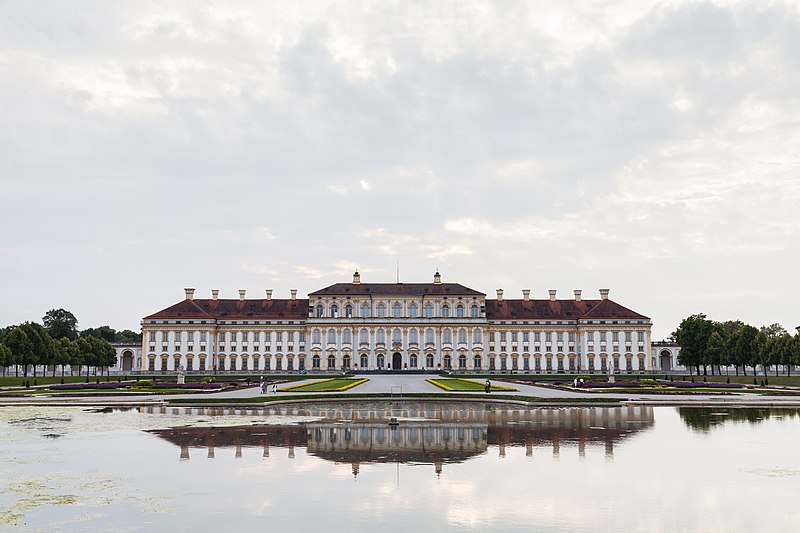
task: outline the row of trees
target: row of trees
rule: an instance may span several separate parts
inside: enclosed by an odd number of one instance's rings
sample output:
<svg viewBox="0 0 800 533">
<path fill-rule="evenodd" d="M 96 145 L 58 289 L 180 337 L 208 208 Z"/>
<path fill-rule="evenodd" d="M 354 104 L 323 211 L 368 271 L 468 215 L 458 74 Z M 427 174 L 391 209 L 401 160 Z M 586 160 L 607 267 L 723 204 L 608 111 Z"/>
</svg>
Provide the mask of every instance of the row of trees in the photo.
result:
<svg viewBox="0 0 800 533">
<path fill-rule="evenodd" d="M 77 320 L 71 312 L 61 309 L 49 311 L 43 318 L 44 325 L 29 322 L 0 329 L 0 366 L 5 376 L 7 368 L 13 366 L 17 376 L 22 367 L 23 376 L 27 376 L 31 367 L 35 377 L 39 366 L 50 366 L 54 376 L 57 367 L 61 367 L 62 377 L 66 365 L 70 365 L 71 371 L 77 366 L 79 376 L 84 366 L 96 369 L 107 368 L 116 364 L 116 352 L 109 342 L 136 342 L 141 340 L 141 336 L 129 330 L 117 332 L 108 326 L 93 328 L 77 332 Z"/>
<path fill-rule="evenodd" d="M 71 340 L 75 340 L 79 337 L 89 336 L 103 339 L 109 342 L 141 342 L 142 338 L 141 334 L 128 329 L 120 331 L 117 331 L 107 325 L 102 326 L 95 328 L 90 328 L 80 331 L 77 329 L 78 322 L 74 314 L 69 311 L 62 309 L 54 309 L 47 312 L 43 318 L 43 326 L 50 336 L 54 339 L 67 338 Z"/>
<path fill-rule="evenodd" d="M 757 367 L 761 366 L 765 375 L 772 366 L 777 374 L 779 365 L 784 366 L 790 375 L 792 366 L 800 364 L 800 333 L 794 336 L 790 335 L 779 323 L 759 328 L 737 320 L 721 322 L 709 320 L 705 314 L 695 314 L 684 319 L 671 337 L 682 347 L 678 357 L 680 363 L 691 369 L 693 367 L 707 375 L 709 366 L 712 374 L 722 366 L 733 366 L 738 376 L 740 368 L 745 376 L 749 365 L 752 369 L 755 376 Z"/>
</svg>

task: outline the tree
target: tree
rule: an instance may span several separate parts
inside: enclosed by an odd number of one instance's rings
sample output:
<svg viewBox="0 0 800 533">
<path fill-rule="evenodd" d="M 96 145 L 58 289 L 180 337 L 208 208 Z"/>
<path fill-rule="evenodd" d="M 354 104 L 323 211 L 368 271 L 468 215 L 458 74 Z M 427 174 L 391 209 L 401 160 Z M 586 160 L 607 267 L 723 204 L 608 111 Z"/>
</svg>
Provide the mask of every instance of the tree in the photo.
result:
<svg viewBox="0 0 800 533">
<path fill-rule="evenodd" d="M 17 367 L 16 370 L 17 377 L 19 372 L 19 365 L 23 365 L 23 375 L 27 377 L 27 372 L 28 366 L 33 360 L 33 343 L 24 329 L 20 326 L 17 326 L 5 336 L 4 342 L 11 352 L 11 363 Z"/>
<path fill-rule="evenodd" d="M 723 338 L 718 324 L 715 324 L 715 329 L 709 337 L 708 344 L 706 349 L 712 370 L 712 375 L 714 375 L 714 366 L 719 365 L 723 363 L 726 349 L 726 344 Z"/>
<path fill-rule="evenodd" d="M 10 348 L 4 344 L 0 344 L 0 368 L 2 368 L 3 376 L 5 376 L 6 372 L 6 368 L 12 364 L 12 354 Z"/>
<path fill-rule="evenodd" d="M 64 367 L 67 365 L 72 365 L 74 361 L 78 358 L 79 353 L 76 342 L 66 337 L 63 337 L 55 341 L 55 354 L 53 370 L 53 375 L 55 375 L 55 365 L 61 365 L 61 375 L 64 376 Z"/>
<path fill-rule="evenodd" d="M 717 330 L 720 334 L 725 344 L 724 353 L 720 360 L 726 365 L 733 365 L 737 376 L 738 376 L 739 371 L 734 354 L 735 346 L 738 335 L 741 329 L 745 324 L 738 320 L 734 321 L 728 321 L 717 323 Z"/>
<path fill-rule="evenodd" d="M 705 376 L 708 359 L 707 349 L 710 335 L 714 330 L 714 325 L 712 321 L 708 320 L 705 314 L 695 314 L 684 319 L 680 324 L 678 329 L 672 334 L 681 347 L 678 358 L 680 363 L 688 367 L 695 366 L 699 375 L 699 369 L 702 364 Z"/>
<path fill-rule="evenodd" d="M 45 314 L 43 318 L 44 327 L 50 336 L 54 339 L 67 338 L 74 341 L 78 336 L 77 326 L 78 322 L 75 316 L 70 312 L 64 309 L 52 309 Z"/>
<path fill-rule="evenodd" d="M 115 342 L 141 343 L 142 339 L 141 333 L 137 333 L 131 330 L 127 329 L 122 331 L 117 332 L 115 336 Z"/>
<path fill-rule="evenodd" d="M 88 367 L 92 365 L 93 361 L 93 348 L 91 340 L 95 337 L 81 335 L 76 341 L 77 352 L 74 360 L 79 369 L 79 377 L 81 374 L 83 365 L 87 365 L 87 376 L 88 374 Z"/>
<path fill-rule="evenodd" d="M 104 325 L 97 328 L 89 328 L 84 330 L 80 332 L 80 337 L 93 337 L 103 339 L 109 342 L 115 342 L 116 335 L 116 331 L 108 325 Z"/>
<path fill-rule="evenodd" d="M 34 378 L 36 375 L 37 365 L 41 364 L 44 365 L 52 364 L 54 357 L 54 344 L 52 339 L 41 324 L 26 322 L 19 326 L 24 329 L 33 346 L 33 358 L 29 364 L 33 364 Z"/>
<path fill-rule="evenodd" d="M 757 328 L 749 325 L 744 325 L 739 329 L 735 335 L 735 344 L 733 348 L 733 352 L 735 364 L 741 365 L 744 373 L 747 376 L 745 366 L 752 363 L 755 344 L 755 339 L 759 332 Z"/>
</svg>

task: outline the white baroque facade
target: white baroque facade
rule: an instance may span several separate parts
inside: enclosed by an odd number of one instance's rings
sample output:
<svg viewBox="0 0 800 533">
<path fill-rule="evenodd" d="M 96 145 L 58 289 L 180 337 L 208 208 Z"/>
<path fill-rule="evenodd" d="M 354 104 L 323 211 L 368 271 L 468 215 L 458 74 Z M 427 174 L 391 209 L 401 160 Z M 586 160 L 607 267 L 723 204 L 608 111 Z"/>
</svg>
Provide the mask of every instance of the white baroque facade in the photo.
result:
<svg viewBox="0 0 800 533">
<path fill-rule="evenodd" d="M 185 300 L 143 319 L 142 371 L 234 371 L 239 372 L 375 370 L 439 370 L 541 372 L 606 372 L 612 367 L 618 372 L 651 370 L 651 320 L 608 299 L 609 291 L 601 288 L 599 299 L 582 299 L 580 290 L 570 299 L 556 299 L 556 291 L 550 291 L 547 299 L 531 299 L 529 290 L 524 290 L 521 299 L 504 299 L 502 289 L 498 289 L 496 299 L 487 299 L 485 294 L 459 284 L 442 282 L 438 271 L 432 283 L 362 283 L 356 271 L 351 283 L 338 283 L 308 294 L 308 299 L 298 299 L 293 289 L 289 299 L 272 299 L 272 290 L 267 290 L 265 299 L 245 299 L 245 291 L 239 291 L 239 299 L 220 299 L 218 290 L 212 291 L 212 299 L 194 299 L 194 289 L 185 289 Z"/>
</svg>

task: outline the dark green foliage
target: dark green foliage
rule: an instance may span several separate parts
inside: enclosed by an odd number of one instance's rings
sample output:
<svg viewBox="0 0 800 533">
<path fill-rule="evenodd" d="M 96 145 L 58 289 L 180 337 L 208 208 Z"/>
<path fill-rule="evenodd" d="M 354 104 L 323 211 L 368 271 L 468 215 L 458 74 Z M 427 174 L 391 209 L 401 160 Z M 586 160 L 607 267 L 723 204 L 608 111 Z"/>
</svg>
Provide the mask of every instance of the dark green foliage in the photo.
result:
<svg viewBox="0 0 800 533">
<path fill-rule="evenodd" d="M 67 338 L 73 340 L 78 337 L 77 326 L 78 321 L 72 313 L 64 309 L 52 309 L 45 314 L 43 318 L 44 328 L 53 339 Z"/>
</svg>

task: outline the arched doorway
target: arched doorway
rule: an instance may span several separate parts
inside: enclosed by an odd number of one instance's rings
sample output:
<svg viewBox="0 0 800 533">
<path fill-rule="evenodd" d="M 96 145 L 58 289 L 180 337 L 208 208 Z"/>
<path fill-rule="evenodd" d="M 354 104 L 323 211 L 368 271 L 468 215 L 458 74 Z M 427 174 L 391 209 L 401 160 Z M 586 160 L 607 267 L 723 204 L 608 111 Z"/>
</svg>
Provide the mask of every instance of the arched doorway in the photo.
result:
<svg viewBox="0 0 800 533">
<path fill-rule="evenodd" d="M 122 371 L 131 371 L 133 367 L 133 352 L 129 350 L 125 350 L 122 355 Z"/>
<path fill-rule="evenodd" d="M 399 352 L 394 352 L 392 358 L 392 369 L 395 370 L 400 370 L 402 367 L 402 356 Z"/>
<path fill-rule="evenodd" d="M 672 360 L 671 353 L 667 350 L 663 350 L 660 354 L 660 362 L 661 370 L 666 372 L 672 370 Z"/>
</svg>

